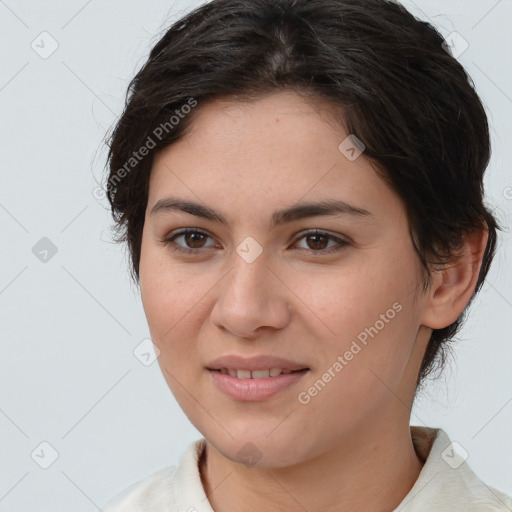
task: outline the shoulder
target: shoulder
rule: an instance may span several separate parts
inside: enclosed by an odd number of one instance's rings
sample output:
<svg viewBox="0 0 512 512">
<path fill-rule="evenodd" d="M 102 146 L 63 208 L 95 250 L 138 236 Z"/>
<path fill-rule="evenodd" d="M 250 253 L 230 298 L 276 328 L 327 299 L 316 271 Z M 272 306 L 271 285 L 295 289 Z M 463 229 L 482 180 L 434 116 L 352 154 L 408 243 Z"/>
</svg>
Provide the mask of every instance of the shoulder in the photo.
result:
<svg viewBox="0 0 512 512">
<path fill-rule="evenodd" d="M 174 502 L 174 478 L 177 466 L 170 466 L 155 472 L 147 477 L 131 485 L 108 501 L 102 508 L 103 512 L 146 512 L 150 506 L 153 511 L 166 511 Z"/>
<path fill-rule="evenodd" d="M 447 434 L 441 429 L 418 427 L 412 427 L 411 432 L 416 451 L 425 462 L 424 466 L 417 481 L 406 498 L 396 510 L 402 512 L 419 512 L 435 510 L 440 512 L 458 510 L 463 510 L 467 512 L 485 512 L 512 511 L 512 499 L 502 492 L 484 483 L 472 470 L 467 462 L 468 454 L 459 443 L 451 441 Z"/>
<path fill-rule="evenodd" d="M 198 462 L 205 446 L 205 439 L 201 438 L 191 442 L 185 449 L 176 465 L 166 467 L 155 472 L 143 479 L 133 484 L 120 493 L 116 495 L 102 507 L 102 512 L 173 512 L 187 508 L 186 506 L 196 502 L 201 503 L 206 500 L 200 477 Z"/>
</svg>

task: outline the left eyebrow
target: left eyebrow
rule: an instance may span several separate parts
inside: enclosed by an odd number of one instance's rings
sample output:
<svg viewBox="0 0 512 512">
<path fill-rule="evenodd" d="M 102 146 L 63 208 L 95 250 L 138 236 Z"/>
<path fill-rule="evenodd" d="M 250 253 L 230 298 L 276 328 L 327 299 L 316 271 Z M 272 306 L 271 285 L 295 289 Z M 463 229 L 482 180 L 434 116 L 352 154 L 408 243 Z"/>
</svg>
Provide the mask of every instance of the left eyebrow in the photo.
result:
<svg viewBox="0 0 512 512">
<path fill-rule="evenodd" d="M 374 217 L 368 210 L 350 204 L 340 200 L 323 200 L 325 201 L 300 203 L 285 209 L 277 211 L 272 215 L 272 225 L 277 226 L 289 222 L 315 216 L 325 216 L 339 214 L 367 217 Z"/>
<path fill-rule="evenodd" d="M 318 216 L 339 215 L 339 214 L 374 218 L 373 214 L 367 210 L 339 200 L 324 200 L 319 202 L 311 202 L 299 203 L 290 207 L 280 210 L 274 212 L 272 216 L 272 225 L 276 226 L 302 219 Z M 225 217 L 219 212 L 203 204 L 191 201 L 187 201 L 171 197 L 157 201 L 150 212 L 150 216 L 171 211 L 181 211 L 199 217 L 227 225 L 228 223 Z"/>
</svg>

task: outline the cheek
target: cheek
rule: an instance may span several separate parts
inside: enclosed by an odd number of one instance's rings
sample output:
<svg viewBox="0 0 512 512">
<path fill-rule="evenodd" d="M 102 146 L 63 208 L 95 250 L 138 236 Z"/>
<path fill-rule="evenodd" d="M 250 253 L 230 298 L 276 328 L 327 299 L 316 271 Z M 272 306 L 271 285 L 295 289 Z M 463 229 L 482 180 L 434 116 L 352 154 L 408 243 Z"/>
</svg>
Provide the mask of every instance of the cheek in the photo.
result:
<svg viewBox="0 0 512 512">
<path fill-rule="evenodd" d="M 178 342 L 186 336 L 182 329 L 187 321 L 187 314 L 198 301 L 197 292 L 176 269 L 165 268 L 161 253 L 163 251 L 150 248 L 141 253 L 140 272 L 140 289 L 142 303 L 153 343 L 160 349 L 159 361 L 160 365 L 164 365 L 169 371 L 173 370 L 171 363 L 177 359 L 170 356 L 177 350 L 185 349 L 188 345 Z"/>
<path fill-rule="evenodd" d="M 342 269 L 332 267 L 319 270 L 311 275 L 288 275 L 288 282 L 293 283 L 293 291 L 298 299 L 296 303 L 299 307 L 302 303 L 303 317 L 317 320 L 318 328 L 335 337 L 353 336 L 366 327 L 372 325 L 397 301 L 402 301 L 413 283 L 408 281 L 407 276 L 403 272 L 399 279 L 395 278 L 396 273 L 392 272 L 383 264 L 374 263 L 367 265 L 352 265 Z"/>
<path fill-rule="evenodd" d="M 161 340 L 168 332 L 172 333 L 179 324 L 180 320 L 200 301 L 201 296 L 204 292 L 199 288 L 200 282 L 187 272 L 183 272 L 183 267 L 175 264 L 171 265 L 171 261 L 165 249 L 143 243 L 140 264 L 140 282 L 141 298 L 150 329 Z"/>
<path fill-rule="evenodd" d="M 170 352 L 184 351 L 193 346 L 193 338 L 199 325 L 195 325 L 195 318 L 199 317 L 202 307 L 201 298 L 204 294 L 198 288 L 177 279 L 175 281 L 157 279 L 153 281 L 147 280 L 141 288 L 141 294 L 145 313 L 153 341 L 159 348 L 164 356 Z"/>
<path fill-rule="evenodd" d="M 143 279 L 141 274 L 141 294 L 145 313 L 152 340 L 159 351 L 158 362 L 163 376 L 176 400 L 187 415 L 193 415 L 195 406 L 188 390 L 193 390 L 202 370 L 196 341 L 198 334 L 199 325 L 193 320 L 201 314 L 202 304 L 200 300 L 205 292 L 198 289 L 174 272 L 161 273 L 155 270 L 151 272 L 146 271 Z"/>
<path fill-rule="evenodd" d="M 152 340 L 160 352 L 158 360 L 164 376 L 175 395 L 180 395 L 180 385 L 170 377 L 174 375 L 178 382 L 191 383 L 198 378 L 202 371 L 200 348 L 197 341 L 201 338 L 200 332 L 211 309 L 208 292 L 211 291 L 219 277 L 213 272 L 206 272 L 199 264 L 195 270 L 192 265 L 171 264 L 171 260 L 161 248 L 150 248 L 141 255 L 140 274 L 140 287 L 143 306 Z"/>
<path fill-rule="evenodd" d="M 352 265 L 343 270 L 331 268 L 325 269 L 305 278 L 295 279 L 291 282 L 300 283 L 294 290 L 303 305 L 298 315 L 308 323 L 308 330 L 317 341 L 314 348 L 325 367 L 317 371 L 321 373 L 335 363 L 339 354 L 347 362 L 342 372 L 355 383 L 366 379 L 375 380 L 369 369 L 381 371 L 386 375 L 399 372 L 407 362 L 415 340 L 417 321 L 412 292 L 417 284 L 417 275 L 413 260 L 408 260 L 409 254 L 390 254 L 387 258 L 381 257 L 371 262 Z"/>
</svg>

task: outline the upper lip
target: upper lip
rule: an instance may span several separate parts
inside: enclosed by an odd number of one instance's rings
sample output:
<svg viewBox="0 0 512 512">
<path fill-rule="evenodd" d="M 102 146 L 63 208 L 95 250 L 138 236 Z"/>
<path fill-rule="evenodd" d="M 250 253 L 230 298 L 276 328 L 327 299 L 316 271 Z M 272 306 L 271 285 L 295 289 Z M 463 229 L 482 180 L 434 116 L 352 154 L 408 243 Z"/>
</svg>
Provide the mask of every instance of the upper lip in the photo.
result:
<svg viewBox="0 0 512 512">
<path fill-rule="evenodd" d="M 212 360 L 207 366 L 208 369 L 213 370 L 219 370 L 223 368 L 229 369 L 242 370 L 262 370 L 274 368 L 278 368 L 292 371 L 304 369 L 309 369 L 306 365 L 298 363 L 282 358 L 268 355 L 264 355 L 255 357 L 243 357 L 233 354 L 231 355 L 225 355 Z"/>
</svg>

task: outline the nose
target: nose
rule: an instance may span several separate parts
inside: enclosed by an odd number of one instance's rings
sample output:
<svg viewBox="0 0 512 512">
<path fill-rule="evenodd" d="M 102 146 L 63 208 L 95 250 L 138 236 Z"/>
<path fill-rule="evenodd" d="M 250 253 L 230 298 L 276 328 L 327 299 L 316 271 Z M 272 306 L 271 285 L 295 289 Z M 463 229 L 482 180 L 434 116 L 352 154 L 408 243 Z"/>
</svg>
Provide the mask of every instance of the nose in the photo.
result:
<svg viewBox="0 0 512 512">
<path fill-rule="evenodd" d="M 211 319 L 217 327 L 227 331 L 240 338 L 254 339 L 269 329 L 282 329 L 289 323 L 291 315 L 290 299 L 292 294 L 279 277 L 274 269 L 270 267 L 266 259 L 261 256 L 250 264 L 237 256 L 233 267 L 217 288 L 216 302 L 211 312 Z"/>
</svg>

